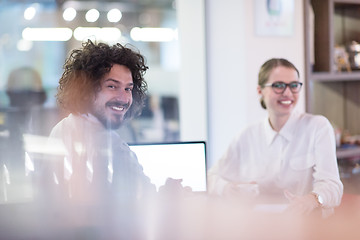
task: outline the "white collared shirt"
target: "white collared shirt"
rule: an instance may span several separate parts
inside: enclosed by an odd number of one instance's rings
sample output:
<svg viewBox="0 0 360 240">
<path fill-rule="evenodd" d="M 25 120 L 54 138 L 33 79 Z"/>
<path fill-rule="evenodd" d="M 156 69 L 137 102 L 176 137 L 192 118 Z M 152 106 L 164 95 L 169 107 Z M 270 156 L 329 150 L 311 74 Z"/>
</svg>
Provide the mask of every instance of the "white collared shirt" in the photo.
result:
<svg viewBox="0 0 360 240">
<path fill-rule="evenodd" d="M 339 205 L 343 192 L 343 185 L 340 180 L 336 156 L 336 148 L 333 128 L 327 119 L 322 116 L 317 116 L 305 113 L 301 114 L 297 112 L 293 112 L 284 126 L 279 132 L 274 131 L 271 127 L 268 119 L 247 128 L 232 141 L 227 151 L 223 156 L 209 171 L 208 176 L 210 193 L 221 195 L 224 187 L 228 182 L 243 183 L 256 182 L 260 188 L 260 194 L 264 196 L 269 195 L 276 195 L 283 196 L 283 191 L 287 190 L 297 195 L 303 195 L 313 192 L 320 194 L 324 200 L 324 207 L 334 207 Z"/>
</svg>

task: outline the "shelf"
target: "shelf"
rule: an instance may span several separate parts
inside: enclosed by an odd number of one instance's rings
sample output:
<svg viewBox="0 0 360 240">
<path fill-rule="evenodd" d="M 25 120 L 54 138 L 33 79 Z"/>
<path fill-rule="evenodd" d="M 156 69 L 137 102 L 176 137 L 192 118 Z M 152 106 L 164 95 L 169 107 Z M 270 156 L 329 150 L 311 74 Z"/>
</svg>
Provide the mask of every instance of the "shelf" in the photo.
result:
<svg viewBox="0 0 360 240">
<path fill-rule="evenodd" d="M 359 0 L 333 0 L 334 2 L 334 4 L 359 4 Z"/>
<path fill-rule="evenodd" d="M 306 111 L 312 114 L 324 115 L 330 122 L 339 128 L 347 131 L 352 135 L 360 135 L 360 70 L 357 63 L 360 54 L 354 48 L 351 52 L 349 47 L 353 41 L 360 42 L 360 0 L 304 0 L 304 8 L 305 16 L 304 20 L 305 34 L 305 69 Z M 348 62 L 352 71 L 350 72 L 344 71 L 338 72 L 335 63 L 335 56 L 341 56 L 345 59 L 347 54 L 343 55 L 334 46 L 344 46 L 347 51 L 349 57 Z M 345 157 L 360 156 L 360 146 L 356 149 L 339 149 L 338 157 Z M 343 70 L 346 67 L 340 66 Z"/>
<path fill-rule="evenodd" d="M 321 82 L 332 82 L 351 81 L 360 81 L 360 71 L 352 72 L 341 72 L 333 73 L 319 72 L 311 73 L 311 77 L 312 81 Z"/>
<path fill-rule="evenodd" d="M 337 148 L 336 153 L 337 158 L 340 159 L 356 157 L 360 157 L 360 146 L 353 146 L 355 147 L 343 148 Z"/>
</svg>

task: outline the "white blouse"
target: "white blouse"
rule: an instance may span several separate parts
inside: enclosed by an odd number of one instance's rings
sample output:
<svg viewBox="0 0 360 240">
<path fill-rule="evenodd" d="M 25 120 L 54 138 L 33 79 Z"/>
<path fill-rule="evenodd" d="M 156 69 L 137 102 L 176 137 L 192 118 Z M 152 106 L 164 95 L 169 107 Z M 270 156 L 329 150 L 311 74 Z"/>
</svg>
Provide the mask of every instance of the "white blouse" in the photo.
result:
<svg viewBox="0 0 360 240">
<path fill-rule="evenodd" d="M 343 185 L 340 179 L 336 156 L 336 149 L 334 131 L 328 120 L 322 116 L 317 116 L 305 113 L 293 112 L 284 126 L 279 132 L 275 132 L 271 127 L 267 117 L 266 120 L 247 128 L 233 140 L 224 156 L 208 171 L 209 188 L 209 192 L 213 194 L 221 195 L 224 188 L 228 182 L 243 183 L 255 182 L 259 185 L 260 191 L 260 195 L 267 196 L 284 196 L 283 191 L 287 190 L 297 195 L 303 195 L 313 192 L 317 193 L 322 196 L 324 202 L 323 206 L 331 208 L 340 205 L 343 189 Z"/>
</svg>

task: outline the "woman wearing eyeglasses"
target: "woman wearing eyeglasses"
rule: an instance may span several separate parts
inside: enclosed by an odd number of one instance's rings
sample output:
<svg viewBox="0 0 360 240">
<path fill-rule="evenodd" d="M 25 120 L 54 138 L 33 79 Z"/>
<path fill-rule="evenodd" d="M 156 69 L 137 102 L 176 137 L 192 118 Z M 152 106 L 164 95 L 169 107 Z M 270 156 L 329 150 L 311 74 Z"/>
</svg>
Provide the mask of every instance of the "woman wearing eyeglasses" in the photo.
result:
<svg viewBox="0 0 360 240">
<path fill-rule="evenodd" d="M 224 155 L 208 173 L 210 193 L 227 197 L 251 198 L 270 203 L 278 202 L 289 203 L 287 211 L 304 214 L 308 214 L 317 209 L 322 209 L 324 214 L 331 213 L 333 208 L 339 205 L 343 192 L 343 185 L 340 180 L 336 156 L 336 146 L 333 128 L 327 119 L 323 116 L 300 113 L 294 110 L 299 98 L 299 93 L 303 84 L 299 79 L 299 72 L 295 66 L 286 59 L 270 59 L 261 66 L 258 77 L 258 92 L 261 97 L 260 104 L 268 113 L 268 117 L 263 121 L 248 127 L 235 138 Z"/>
</svg>

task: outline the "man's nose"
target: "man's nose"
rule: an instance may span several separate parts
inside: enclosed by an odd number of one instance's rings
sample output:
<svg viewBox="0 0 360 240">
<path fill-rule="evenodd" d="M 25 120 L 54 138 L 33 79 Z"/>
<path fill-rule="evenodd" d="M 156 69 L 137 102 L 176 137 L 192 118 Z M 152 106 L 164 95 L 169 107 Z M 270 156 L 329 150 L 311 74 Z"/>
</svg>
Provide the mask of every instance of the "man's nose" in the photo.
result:
<svg viewBox="0 0 360 240">
<path fill-rule="evenodd" d="M 129 91 L 125 89 L 118 89 L 120 90 L 116 91 L 116 98 L 121 101 L 129 102 L 132 98 L 132 92 Z"/>
</svg>

